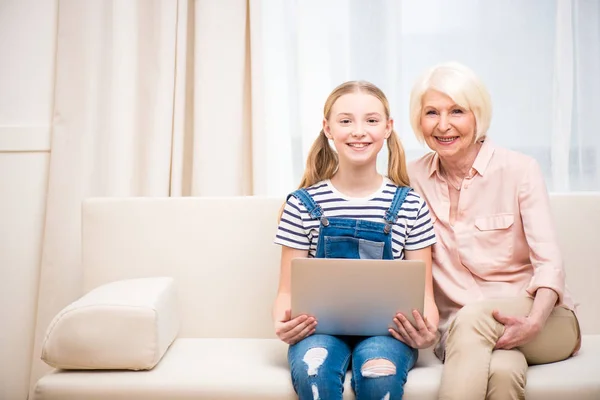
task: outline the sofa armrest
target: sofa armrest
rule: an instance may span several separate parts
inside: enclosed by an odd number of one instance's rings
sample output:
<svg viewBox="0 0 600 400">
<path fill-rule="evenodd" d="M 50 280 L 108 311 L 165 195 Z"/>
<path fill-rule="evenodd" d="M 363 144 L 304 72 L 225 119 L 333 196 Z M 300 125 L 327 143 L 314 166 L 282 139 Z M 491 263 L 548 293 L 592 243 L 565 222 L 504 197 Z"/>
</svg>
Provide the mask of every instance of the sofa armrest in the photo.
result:
<svg viewBox="0 0 600 400">
<path fill-rule="evenodd" d="M 69 305 L 56 315 L 47 330 L 42 349 L 42 360 L 51 366 L 62 369 L 116 369 L 145 370 L 152 369 L 160 360 L 176 337 L 179 329 L 179 319 L 174 281 L 171 277 L 154 277 L 118 281 L 99 286 Z"/>
</svg>

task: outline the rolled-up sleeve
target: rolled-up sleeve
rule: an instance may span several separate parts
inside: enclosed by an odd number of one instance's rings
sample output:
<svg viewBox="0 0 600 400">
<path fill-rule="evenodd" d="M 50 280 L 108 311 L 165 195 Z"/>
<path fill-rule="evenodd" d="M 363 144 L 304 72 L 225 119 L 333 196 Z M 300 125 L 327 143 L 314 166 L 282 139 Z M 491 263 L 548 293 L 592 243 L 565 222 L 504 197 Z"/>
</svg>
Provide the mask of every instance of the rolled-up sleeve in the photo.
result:
<svg viewBox="0 0 600 400">
<path fill-rule="evenodd" d="M 519 188 L 519 206 L 525 235 L 529 248 L 530 258 L 534 271 L 533 276 L 527 288 L 527 292 L 534 297 L 539 288 L 545 287 L 554 290 L 558 295 L 558 304 L 562 303 L 565 287 L 565 275 L 563 262 L 552 217 L 549 198 L 540 167 L 535 160 L 531 160 L 526 171 L 524 171 L 523 180 Z"/>
</svg>

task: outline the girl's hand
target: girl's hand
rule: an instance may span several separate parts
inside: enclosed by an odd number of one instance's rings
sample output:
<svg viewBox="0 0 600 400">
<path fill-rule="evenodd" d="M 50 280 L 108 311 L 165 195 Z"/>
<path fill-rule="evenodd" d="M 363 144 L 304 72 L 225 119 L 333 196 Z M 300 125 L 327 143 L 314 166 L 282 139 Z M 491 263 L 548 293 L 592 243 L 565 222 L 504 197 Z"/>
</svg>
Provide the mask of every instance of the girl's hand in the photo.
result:
<svg viewBox="0 0 600 400">
<path fill-rule="evenodd" d="M 437 339 L 437 327 L 433 326 L 427 319 L 422 317 L 418 311 L 413 310 L 413 314 L 416 324 L 416 329 L 405 316 L 400 313 L 398 313 L 394 319 L 396 329 L 389 329 L 389 331 L 393 337 L 415 349 L 422 349 L 427 348 L 434 344 Z"/>
<path fill-rule="evenodd" d="M 306 337 L 314 333 L 317 323 L 316 319 L 314 317 L 310 317 L 306 315 L 301 315 L 291 320 L 291 310 L 286 310 L 283 319 L 275 322 L 275 332 L 279 338 L 286 343 L 292 345 L 300 341 Z"/>
</svg>

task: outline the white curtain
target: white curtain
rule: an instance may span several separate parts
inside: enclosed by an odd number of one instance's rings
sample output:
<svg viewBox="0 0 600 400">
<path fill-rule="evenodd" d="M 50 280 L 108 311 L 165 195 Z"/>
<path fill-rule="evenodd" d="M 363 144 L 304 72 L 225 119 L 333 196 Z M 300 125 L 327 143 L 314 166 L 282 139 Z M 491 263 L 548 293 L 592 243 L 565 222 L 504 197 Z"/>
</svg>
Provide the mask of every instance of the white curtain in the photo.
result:
<svg viewBox="0 0 600 400">
<path fill-rule="evenodd" d="M 410 159 L 428 151 L 413 138 L 408 120 L 408 98 L 412 83 L 425 68 L 447 60 L 458 60 L 472 67 L 486 83 L 493 97 L 494 113 L 490 135 L 498 143 L 537 157 L 553 190 L 600 190 L 600 78 L 600 6 L 596 0 L 507 0 L 500 2 L 477 0 L 403 0 L 219 0 L 59 0 L 59 9 L 55 98 L 50 171 L 31 382 L 35 382 L 47 369 L 39 359 L 42 339 L 50 320 L 59 310 L 81 294 L 80 244 L 80 211 L 82 199 L 92 196 L 283 195 L 298 185 L 308 150 L 321 128 L 322 107 L 330 90 L 341 82 L 352 79 L 367 79 L 382 88 L 390 100 L 393 117 Z M 381 156 L 379 167 L 385 171 L 386 158 Z"/>
<path fill-rule="evenodd" d="M 80 240 L 81 200 L 94 196 L 118 196 L 244 195 L 252 193 L 252 179 L 250 121 L 249 43 L 246 0 L 204 1 L 140 0 L 134 1 L 108 0 L 60 0 L 59 5 L 55 94 L 50 169 L 31 380 L 32 384 L 49 368 L 40 361 L 41 345 L 45 331 L 54 315 L 63 307 L 81 295 Z"/>
<path fill-rule="evenodd" d="M 573 87 L 571 131 L 570 140 L 567 147 L 569 154 L 569 179 L 568 186 L 561 189 L 571 191 L 579 191 L 600 190 L 600 44 L 600 2 L 596 0 L 572 0 L 568 2 L 571 6 L 572 13 L 573 57 L 572 62 L 573 70 L 571 83 Z"/>
<path fill-rule="evenodd" d="M 262 74 L 257 89 L 262 91 L 265 107 L 260 134 L 268 138 L 268 165 L 279 165 L 278 171 L 270 171 L 266 186 L 261 186 L 259 191 L 274 194 L 288 193 L 299 181 L 307 151 L 320 129 L 323 105 L 330 90 L 337 84 L 350 79 L 365 79 L 377 84 L 389 98 L 396 128 L 402 138 L 409 160 L 429 151 L 415 140 L 408 119 L 408 98 L 413 82 L 427 68 L 441 62 L 455 60 L 470 66 L 483 79 L 492 95 L 494 112 L 490 135 L 496 143 L 533 156 L 540 162 L 550 189 L 554 191 L 600 190 L 600 136 L 597 132 L 600 104 L 600 3 L 596 0 L 508 0 L 504 1 L 460 0 L 449 2 L 442 0 L 376 0 L 367 2 L 359 0 L 315 0 L 287 1 L 251 0 L 253 36 L 252 65 L 260 65 Z M 254 42 L 260 43 L 261 53 L 255 53 Z M 385 159 L 379 164 L 384 171 Z"/>
<path fill-rule="evenodd" d="M 329 92 L 340 83 L 353 79 L 369 80 L 381 87 L 387 94 L 397 114 L 399 101 L 401 47 L 400 12 L 402 3 L 395 0 L 373 0 L 368 2 L 359 0 L 304 0 L 298 1 L 250 0 L 252 45 L 253 136 L 266 145 L 255 149 L 254 158 L 267 160 L 255 174 L 256 183 L 255 192 L 260 194 L 281 195 L 289 192 L 299 183 L 309 148 L 321 129 L 324 103 Z"/>
</svg>

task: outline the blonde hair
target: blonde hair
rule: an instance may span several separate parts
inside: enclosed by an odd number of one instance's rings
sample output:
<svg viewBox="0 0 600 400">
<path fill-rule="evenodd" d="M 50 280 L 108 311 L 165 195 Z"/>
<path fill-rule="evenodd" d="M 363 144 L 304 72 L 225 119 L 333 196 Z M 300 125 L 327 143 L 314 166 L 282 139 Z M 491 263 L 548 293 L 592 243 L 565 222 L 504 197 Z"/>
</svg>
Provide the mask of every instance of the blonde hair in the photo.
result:
<svg viewBox="0 0 600 400">
<path fill-rule="evenodd" d="M 417 81 L 413 87 L 410 97 L 410 121 L 415 135 L 422 143 L 424 139 L 420 123 L 422 108 L 422 97 L 429 90 L 435 90 L 448 96 L 458 105 L 473 112 L 476 124 L 475 142 L 482 140 L 486 136 L 492 116 L 492 110 L 490 94 L 482 82 L 471 69 L 457 62 L 447 62 L 433 67 L 424 73 Z"/>
<path fill-rule="evenodd" d="M 323 180 L 330 179 L 336 172 L 339 164 L 338 157 L 331 147 L 323 129 L 322 129 L 310 150 L 307 158 L 305 171 L 301 180 L 299 188 L 309 187 Z M 364 81 L 348 81 L 335 88 L 328 97 L 325 103 L 323 113 L 325 119 L 329 119 L 332 107 L 339 98 L 346 94 L 359 92 L 371 95 L 380 100 L 384 108 L 386 119 L 390 119 L 390 112 L 389 103 L 384 93 L 372 83 Z M 388 149 L 388 178 L 398 186 L 409 186 L 409 179 L 405 159 L 404 149 L 395 131 L 392 131 L 387 141 Z"/>
<path fill-rule="evenodd" d="M 339 166 L 339 162 L 337 154 L 331 147 L 323 129 L 311 147 L 307 158 L 305 171 L 298 188 L 307 188 L 321 181 L 332 178 Z M 348 81 L 336 87 L 330 94 L 325 102 L 323 114 L 325 119 L 329 119 L 332 107 L 341 96 L 351 93 L 363 93 L 371 95 L 380 100 L 384 108 L 386 120 L 390 118 L 390 110 L 389 103 L 384 93 L 372 83 L 364 81 Z M 395 131 L 392 131 L 387 140 L 388 154 L 388 177 L 396 186 L 409 186 L 410 182 L 407 169 L 404 149 Z M 285 206 L 285 202 L 280 211 L 280 218 Z"/>
</svg>

